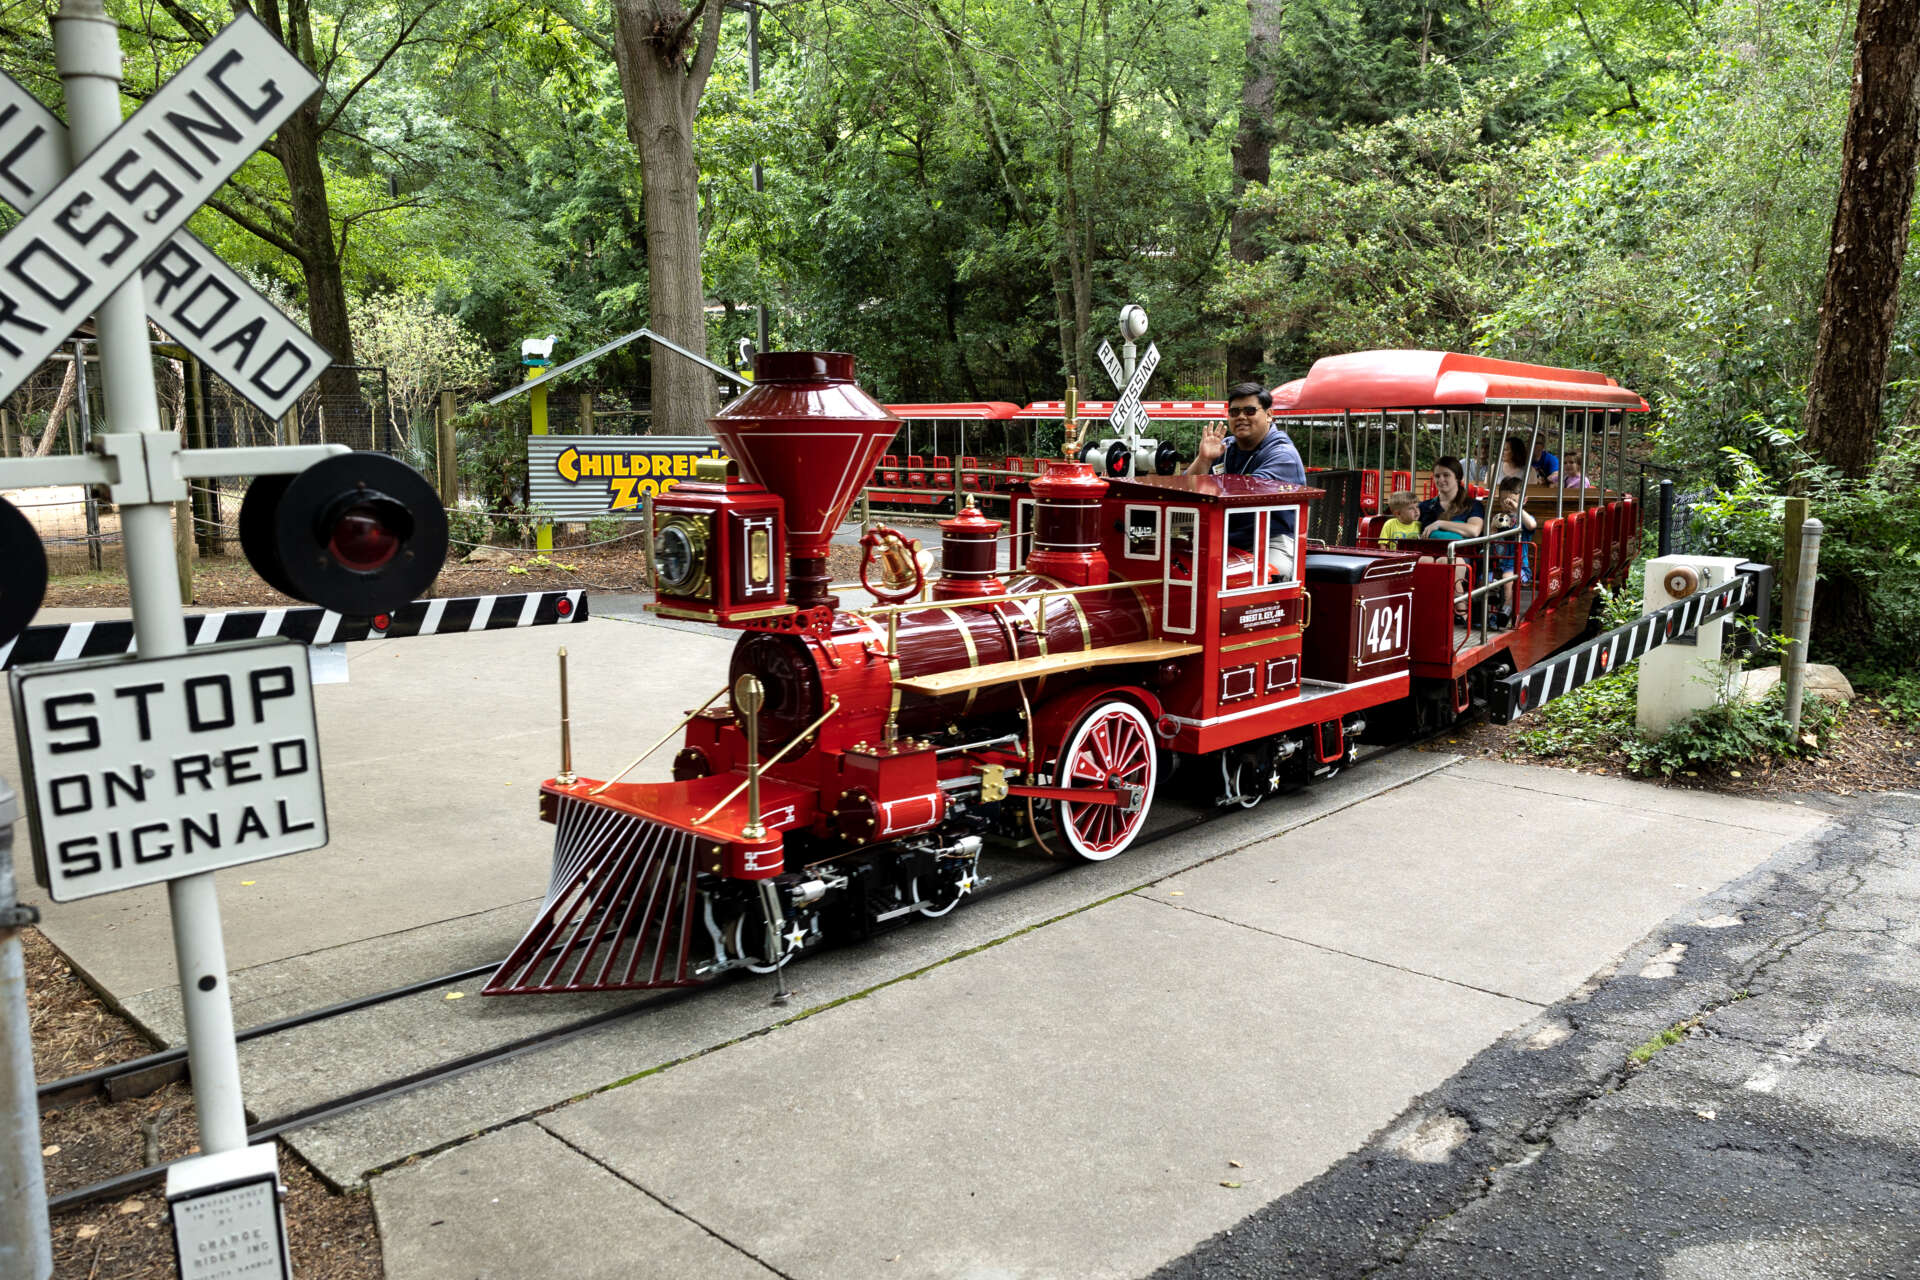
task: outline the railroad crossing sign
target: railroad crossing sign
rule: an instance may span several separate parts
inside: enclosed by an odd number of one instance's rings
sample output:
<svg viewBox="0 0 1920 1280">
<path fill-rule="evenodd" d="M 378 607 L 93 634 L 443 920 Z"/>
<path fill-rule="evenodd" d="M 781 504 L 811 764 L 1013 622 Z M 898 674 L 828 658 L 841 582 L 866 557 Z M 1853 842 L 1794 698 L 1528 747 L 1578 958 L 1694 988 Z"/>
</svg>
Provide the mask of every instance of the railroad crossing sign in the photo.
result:
<svg viewBox="0 0 1920 1280">
<path fill-rule="evenodd" d="M 1149 419 L 1141 403 L 1145 387 L 1161 358 L 1156 344 L 1150 344 L 1130 377 L 1126 376 L 1109 342 L 1103 340 L 1096 354 L 1120 393 L 1109 415 L 1109 422 L 1116 431 L 1130 441 L 1137 440 L 1149 425 Z"/>
<path fill-rule="evenodd" d="M 57 119 L 12 80 L 0 76 L 0 194 L 24 216 L 0 242 L 0 398 L 12 393 L 112 291 L 137 272 L 142 276 L 149 315 L 262 410 L 279 417 L 331 360 L 326 352 L 183 228 L 186 221 L 318 87 L 318 79 L 256 19 L 243 11 L 110 136 L 62 177 L 66 138 Z"/>
</svg>

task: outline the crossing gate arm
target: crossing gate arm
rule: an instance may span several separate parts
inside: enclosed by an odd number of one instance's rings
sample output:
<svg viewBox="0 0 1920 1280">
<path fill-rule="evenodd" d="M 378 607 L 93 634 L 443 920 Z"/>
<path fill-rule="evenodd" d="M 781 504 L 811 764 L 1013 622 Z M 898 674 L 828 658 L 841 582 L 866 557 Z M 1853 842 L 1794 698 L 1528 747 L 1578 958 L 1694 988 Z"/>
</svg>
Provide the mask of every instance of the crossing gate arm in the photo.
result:
<svg viewBox="0 0 1920 1280">
<path fill-rule="evenodd" d="M 234 611 L 187 616 L 186 624 L 190 647 L 260 637 L 285 637 L 312 645 L 576 623 L 589 618 L 587 594 L 583 588 L 553 591 L 417 600 L 389 614 L 369 618 L 353 617 L 314 607 Z M 0 670 L 24 664 L 127 654 L 134 651 L 133 626 L 127 619 L 29 627 L 13 641 L 0 646 Z"/>
<path fill-rule="evenodd" d="M 1692 634 L 1703 624 L 1742 610 L 1747 603 L 1756 578 L 1746 572 L 1738 572 L 1723 586 L 1706 590 L 1646 614 L 1634 621 L 1491 684 L 1487 707 L 1490 721 L 1503 724 L 1631 663 L 1650 650 Z"/>
</svg>

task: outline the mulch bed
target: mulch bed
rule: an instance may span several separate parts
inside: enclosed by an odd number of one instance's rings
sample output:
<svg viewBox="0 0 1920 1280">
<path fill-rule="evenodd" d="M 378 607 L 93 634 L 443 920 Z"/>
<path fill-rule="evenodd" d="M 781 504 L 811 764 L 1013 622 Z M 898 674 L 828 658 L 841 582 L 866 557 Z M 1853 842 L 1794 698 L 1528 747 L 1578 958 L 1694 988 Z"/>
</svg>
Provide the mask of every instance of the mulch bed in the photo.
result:
<svg viewBox="0 0 1920 1280">
<path fill-rule="evenodd" d="M 1676 788 L 1748 795 L 1823 793 L 1840 796 L 1896 790 L 1920 790 L 1920 726 L 1891 715 L 1867 698 L 1859 698 L 1843 707 L 1821 751 L 1804 757 L 1777 757 L 1737 769 L 1683 771 L 1668 779 L 1654 773 L 1649 780 Z M 1524 721 L 1509 726 L 1477 722 L 1423 746 L 1422 750 L 1447 751 L 1593 773 L 1633 776 L 1622 753 L 1598 750 L 1555 757 L 1540 756 L 1528 751 L 1515 735 L 1529 727 Z"/>
<path fill-rule="evenodd" d="M 41 1141 L 50 1195 L 197 1150 L 191 1092 L 185 1083 L 174 1083 L 149 1096 L 111 1104 L 103 1098 L 70 1105 L 42 1114 Z M 24 930 L 29 1012 L 38 1077 L 47 1081 L 143 1055 L 153 1048 L 127 1021 L 108 1009 L 37 929 Z M 81 1208 L 53 1218 L 55 1280 L 168 1280 L 175 1275 L 169 1225 L 162 1188 L 156 1186 L 129 1197 Z M 378 1280 L 384 1273 L 369 1195 L 332 1193 L 297 1155 L 282 1145 L 279 1163 L 289 1194 L 285 1205 L 295 1272 L 303 1280 Z"/>
</svg>

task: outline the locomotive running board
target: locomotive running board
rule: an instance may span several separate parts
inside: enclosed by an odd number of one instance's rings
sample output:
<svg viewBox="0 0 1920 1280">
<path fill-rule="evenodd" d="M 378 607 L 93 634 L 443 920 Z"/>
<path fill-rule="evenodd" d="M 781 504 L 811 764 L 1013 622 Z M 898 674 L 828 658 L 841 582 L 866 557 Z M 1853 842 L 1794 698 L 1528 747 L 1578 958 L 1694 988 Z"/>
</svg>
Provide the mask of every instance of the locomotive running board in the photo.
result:
<svg viewBox="0 0 1920 1280">
<path fill-rule="evenodd" d="M 1740 610 L 1747 601 L 1754 579 L 1747 573 L 1737 573 L 1729 582 L 1646 614 L 1639 619 L 1577 646 L 1536 665 L 1494 682 L 1489 689 L 1487 710 L 1490 721 L 1503 724 L 1633 662 L 1649 650 L 1688 637 L 1703 624 Z"/>
<path fill-rule="evenodd" d="M 260 637 L 282 637 L 313 645 L 574 623 L 589 617 L 588 596 L 582 588 L 538 592 L 419 600 L 373 618 L 351 617 L 312 606 L 208 613 L 185 617 L 190 647 Z M 0 646 L 0 670 L 23 664 L 129 654 L 134 651 L 134 631 L 129 619 L 30 626 L 14 640 Z"/>
</svg>

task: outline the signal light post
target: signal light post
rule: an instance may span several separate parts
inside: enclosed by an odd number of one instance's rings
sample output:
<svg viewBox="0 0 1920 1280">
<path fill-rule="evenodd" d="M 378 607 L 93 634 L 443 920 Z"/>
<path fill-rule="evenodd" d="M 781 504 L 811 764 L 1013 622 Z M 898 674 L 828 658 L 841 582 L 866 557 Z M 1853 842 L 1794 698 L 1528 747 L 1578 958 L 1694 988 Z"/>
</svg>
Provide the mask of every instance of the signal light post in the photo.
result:
<svg viewBox="0 0 1920 1280">
<path fill-rule="evenodd" d="M 85 457 L 0 460 L 0 487 L 104 485 L 119 506 L 137 656 L 14 668 L 11 687 L 41 879 L 56 902 L 166 880 L 201 1156 L 172 1166 L 168 1191 L 179 1258 L 247 1228 L 249 1274 L 288 1275 L 274 1147 L 249 1147 L 214 869 L 327 843 L 307 655 L 290 641 L 256 640 L 189 651 L 170 518 L 194 479 L 255 474 L 241 518 L 248 557 L 270 586 L 361 618 L 403 606 L 435 578 L 446 552 L 445 515 L 431 487 L 401 462 L 332 445 L 183 451 L 179 435 L 161 429 L 147 330 L 148 308 L 225 362 L 210 361 L 255 401 L 291 406 L 328 358 L 279 314 L 250 320 L 230 338 L 216 325 L 249 302 L 222 280 L 229 270 L 182 230 L 187 219 L 320 85 L 314 75 L 255 18 L 243 11 L 127 121 L 121 117 L 119 30 L 99 0 L 63 0 L 53 22 L 55 60 L 65 96 L 67 156 L 58 155 L 59 121 L 19 85 L 0 75 L 0 148 L 28 199 L 19 224 L 0 240 L 0 396 L 9 394 L 93 311 L 108 415 Z M 174 875 L 174 846 L 151 835 L 177 816 L 139 756 L 185 747 L 274 762 L 196 800 L 207 826 L 191 872 Z M 43 598 L 47 571 L 36 531 L 11 505 L 0 502 L 0 646 L 11 646 Z M 166 309 L 171 290 L 195 300 L 210 285 L 229 301 L 211 321 L 186 321 Z M 117 780 L 129 801 L 107 817 L 83 798 Z M 209 806 L 222 803 L 241 837 L 223 848 Z M 191 127 L 197 159 L 190 165 L 166 136 Z M 252 722 L 235 713 L 242 687 L 251 695 Z M 27 1280 L 40 1280 L 42 1249 L 32 1249 Z M 117 830 L 130 808 L 147 824 Z M 240 366 L 263 341 L 261 365 Z M 269 835 L 262 813 L 276 813 L 279 831 Z M 124 676 L 144 681 L 106 691 Z"/>
</svg>

